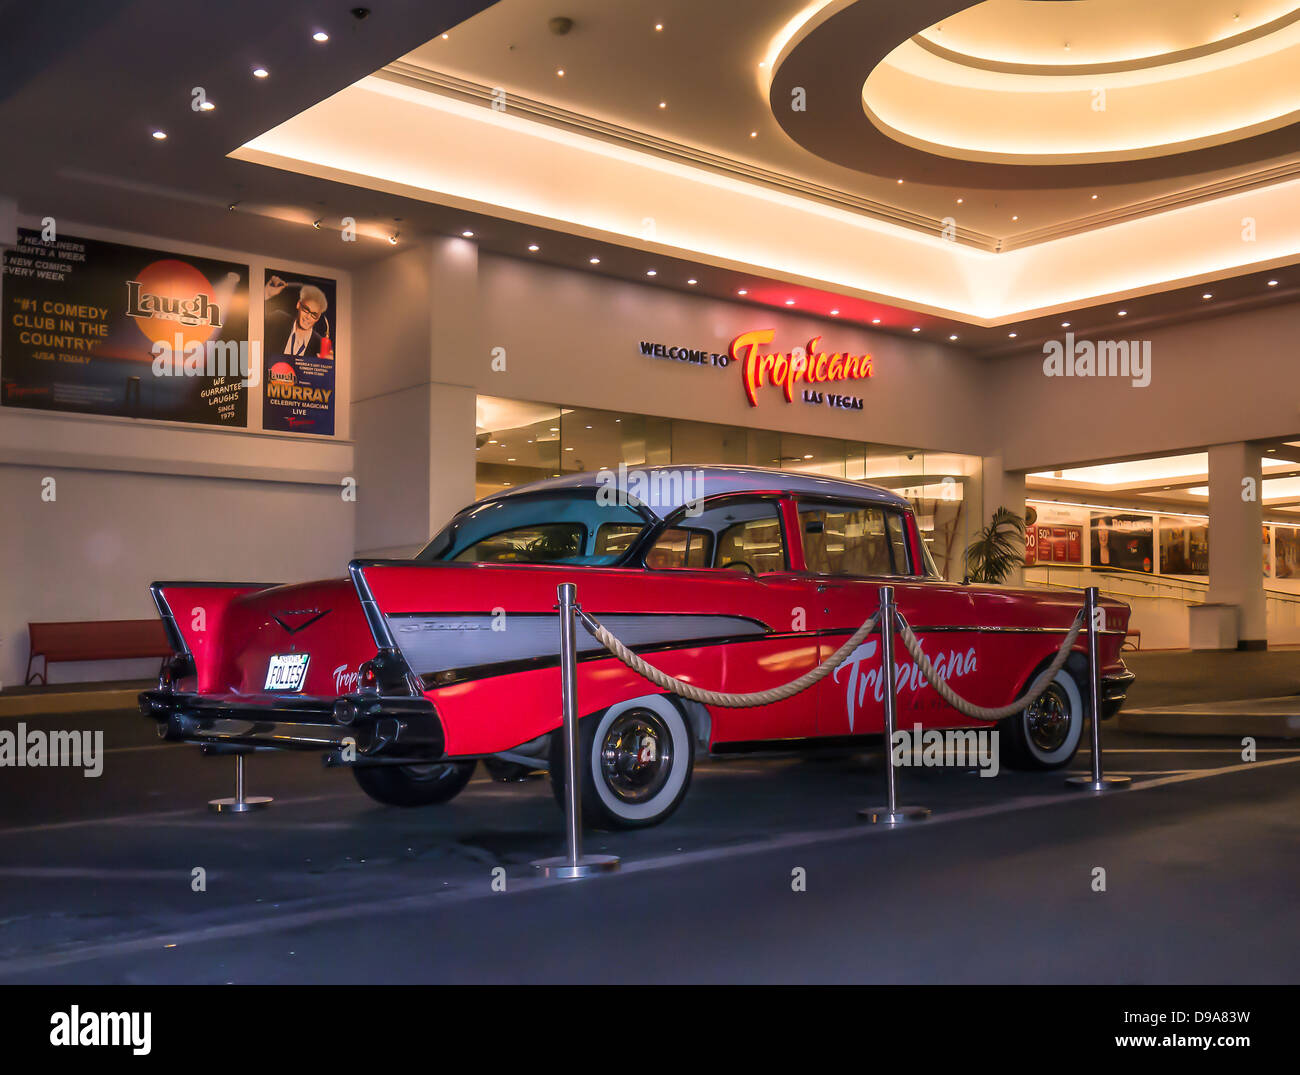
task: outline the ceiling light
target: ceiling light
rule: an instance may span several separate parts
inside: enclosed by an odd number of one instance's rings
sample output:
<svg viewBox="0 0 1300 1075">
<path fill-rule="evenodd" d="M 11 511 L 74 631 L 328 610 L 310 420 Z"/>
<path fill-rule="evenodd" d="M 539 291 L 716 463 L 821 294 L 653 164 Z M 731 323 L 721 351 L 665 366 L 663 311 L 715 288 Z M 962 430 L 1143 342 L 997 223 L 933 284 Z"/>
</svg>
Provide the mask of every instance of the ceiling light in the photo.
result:
<svg viewBox="0 0 1300 1075">
<path fill-rule="evenodd" d="M 493 439 L 490 439 L 488 443 L 491 444 L 498 444 L 497 440 Z"/>
<path fill-rule="evenodd" d="M 263 67 L 259 66 L 252 69 L 252 76 L 259 79 L 266 79 L 269 75 L 269 71 Z"/>
<path fill-rule="evenodd" d="M 441 39 L 446 40 L 447 40 L 449 36 L 448 33 L 444 33 L 441 35 Z"/>
<path fill-rule="evenodd" d="M 549 431 L 554 432 L 560 432 L 559 427 L 549 427 Z"/>
<path fill-rule="evenodd" d="M 1013 332 L 1009 332 L 1009 338 L 1015 338 L 1017 337 L 1017 333 Z"/>
<path fill-rule="evenodd" d="M 313 221 L 312 225 L 315 230 L 320 230 L 322 225 L 322 219 L 317 219 Z"/>
<path fill-rule="evenodd" d="M 830 312 L 830 316 L 839 316 L 840 312 L 838 309 L 832 309 Z"/>
<path fill-rule="evenodd" d="M 323 43 L 329 41 L 329 34 L 323 31 L 318 31 L 313 34 L 313 40 L 319 43 Z"/>
<path fill-rule="evenodd" d="M 1212 298 L 1212 293 L 1203 293 L 1202 298 L 1204 300 L 1208 300 Z"/>
<path fill-rule="evenodd" d="M 913 327 L 911 331 L 914 333 L 916 333 L 920 331 L 920 327 Z"/>
<path fill-rule="evenodd" d="M 466 230 L 461 233 L 462 237 L 469 238 L 473 238 L 475 233 L 471 230 Z"/>
<path fill-rule="evenodd" d="M 508 457 L 507 460 L 509 462 L 514 462 L 516 461 L 516 457 Z"/>
<path fill-rule="evenodd" d="M 877 318 L 873 318 L 875 319 L 872 319 L 872 324 L 880 324 L 881 320 L 881 319 Z"/>
<path fill-rule="evenodd" d="M 156 140 L 161 141 L 166 139 L 167 135 L 164 131 L 158 130 L 154 130 L 152 133 L 152 137 Z"/>
<path fill-rule="evenodd" d="M 958 335 L 953 334 L 949 336 L 950 341 L 955 341 L 958 339 Z"/>
<path fill-rule="evenodd" d="M 747 289 L 740 289 L 736 292 L 740 296 L 746 296 L 748 293 Z"/>
<path fill-rule="evenodd" d="M 540 249 L 539 245 L 535 244 L 531 244 L 527 247 L 530 252 L 538 252 Z"/>
<path fill-rule="evenodd" d="M 1071 327 L 1071 323 L 1067 321 L 1061 323 L 1061 328 L 1067 328 Z"/>
<path fill-rule="evenodd" d="M 698 283 L 697 279 L 691 278 L 687 280 L 688 285 L 694 286 Z"/>
<path fill-rule="evenodd" d="M 790 306 L 794 306 L 795 302 L 794 298 L 785 300 L 785 305 Z"/>
<path fill-rule="evenodd" d="M 589 430 L 593 428 L 593 426 L 589 424 L 584 427 Z"/>
<path fill-rule="evenodd" d="M 199 106 L 199 111 L 208 112 L 215 110 L 216 105 L 212 101 L 204 100 Z"/>
<path fill-rule="evenodd" d="M 1097 196 L 1099 195 L 1095 193 L 1091 195 L 1091 199 L 1093 200 L 1097 200 L 1099 196 Z"/>
<path fill-rule="evenodd" d="M 388 237 L 389 244 L 396 245 L 398 241 L 399 233 L 394 233 Z"/>
<path fill-rule="evenodd" d="M 600 263 L 600 259 L 597 257 L 593 257 L 589 259 L 589 264 L 596 265 Z"/>
<path fill-rule="evenodd" d="M 802 457 L 806 460 L 814 458 L 813 453 L 807 453 Z"/>
<path fill-rule="evenodd" d="M 656 32 L 661 32 L 664 28 L 662 23 L 657 23 L 654 28 Z"/>
<path fill-rule="evenodd" d="M 956 204 L 960 204 L 959 205 L 964 203 L 964 199 L 963 198 L 959 198 L 956 200 Z"/>
<path fill-rule="evenodd" d="M 646 276 L 653 277 L 657 275 L 657 270 L 651 269 L 646 271 Z"/>
<path fill-rule="evenodd" d="M 666 109 L 667 106 L 666 101 L 660 101 L 658 105 L 659 109 Z"/>
<path fill-rule="evenodd" d="M 1018 221 L 1018 215 L 1013 215 L 1013 217 L 1011 218 L 1013 222 Z"/>
<path fill-rule="evenodd" d="M 564 69 L 557 69 L 557 76 L 564 77 L 565 73 Z"/>
<path fill-rule="evenodd" d="M 750 132 L 750 136 L 751 138 L 755 138 L 758 136 L 758 132 L 755 130 Z"/>
<path fill-rule="evenodd" d="M 621 418 L 617 418 L 614 420 L 616 424 L 619 423 L 621 423 Z"/>
<path fill-rule="evenodd" d="M 508 482 L 503 482 L 503 486 L 506 487 L 510 487 L 512 483 Z"/>
<path fill-rule="evenodd" d="M 898 178 L 897 180 L 897 184 L 903 184 L 904 180 L 902 178 Z"/>
<path fill-rule="evenodd" d="M 564 449 L 564 450 L 568 451 L 572 451 L 575 449 L 571 446 L 569 446 Z"/>
<path fill-rule="evenodd" d="M 1118 316 L 1122 317 L 1127 316 L 1128 311 L 1124 310 L 1118 310 Z"/>
<path fill-rule="evenodd" d="M 1267 281 L 1267 286 L 1272 287 L 1278 286 L 1279 281 L 1275 279 Z"/>
</svg>

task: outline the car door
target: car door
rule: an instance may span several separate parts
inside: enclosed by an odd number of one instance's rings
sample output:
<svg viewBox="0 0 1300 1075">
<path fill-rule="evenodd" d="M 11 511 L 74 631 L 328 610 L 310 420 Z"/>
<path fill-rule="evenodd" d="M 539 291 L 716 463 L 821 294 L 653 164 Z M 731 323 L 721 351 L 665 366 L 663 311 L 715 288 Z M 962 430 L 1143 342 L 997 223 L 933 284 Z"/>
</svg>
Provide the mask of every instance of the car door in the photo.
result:
<svg viewBox="0 0 1300 1075">
<path fill-rule="evenodd" d="M 691 680 L 705 688 L 745 694 L 783 685 L 816 666 L 820 641 L 807 630 L 808 580 L 791 570 L 788 523 L 779 495 L 736 494 L 707 500 L 700 511 L 671 520 L 644 555 L 650 572 L 662 572 L 665 580 L 690 577 L 693 607 L 700 611 L 747 617 L 766 628 L 759 633 L 725 640 L 698 651 Z M 816 690 L 768 705 L 742 708 L 710 707 L 713 743 L 743 743 L 814 737 L 816 733 Z"/>
<path fill-rule="evenodd" d="M 802 501 L 796 506 L 805 560 L 816 597 L 821 661 L 827 660 L 879 605 L 881 585 L 893 585 L 898 609 L 917 630 L 924 650 L 954 684 L 975 671 L 977 635 L 970 631 L 973 605 L 965 588 L 926 577 L 915 558 L 909 515 L 891 505 L 825 501 Z M 880 634 L 874 631 L 838 669 L 818 684 L 817 733 L 820 738 L 882 733 L 884 684 Z M 928 686 L 896 635 L 895 646 L 899 727 L 917 720 L 928 726 L 960 723 L 955 712 Z"/>
</svg>

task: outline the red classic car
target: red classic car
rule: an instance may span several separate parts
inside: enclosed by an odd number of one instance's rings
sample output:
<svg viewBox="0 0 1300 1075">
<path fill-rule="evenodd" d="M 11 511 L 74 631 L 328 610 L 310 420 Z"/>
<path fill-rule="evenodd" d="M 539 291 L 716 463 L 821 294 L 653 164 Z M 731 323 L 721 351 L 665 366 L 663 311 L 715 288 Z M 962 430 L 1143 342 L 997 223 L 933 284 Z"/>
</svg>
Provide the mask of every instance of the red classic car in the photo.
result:
<svg viewBox="0 0 1300 1075">
<path fill-rule="evenodd" d="M 1079 593 L 951 584 L 939 578 L 907 500 L 890 491 L 861 483 L 755 468 L 710 466 L 691 470 L 663 467 L 567 475 L 494 495 L 463 510 L 413 560 L 352 562 L 348 579 L 291 585 L 156 583 L 152 592 L 175 651 L 156 688 L 141 695 L 141 708 L 172 741 L 323 751 L 328 765 L 350 765 L 363 790 L 384 804 L 419 805 L 448 801 L 467 784 L 479 758 L 550 769 L 558 797 L 563 784 L 557 583 L 575 582 L 579 604 L 642 657 L 673 677 L 715 691 L 750 692 L 781 686 L 824 661 L 878 608 L 878 587 L 893 584 L 897 602 L 938 671 L 962 696 L 985 707 L 1007 704 L 1050 662 L 1082 603 Z M 579 626 L 577 678 L 587 822 L 602 827 L 634 828 L 662 821 L 687 792 L 695 754 L 878 743 L 883 727 L 880 638 L 873 634 L 833 673 L 793 698 L 756 708 L 719 708 L 669 695 L 623 665 Z M 1020 766 L 1057 769 L 1071 761 L 1080 739 L 1089 691 L 1084 637 L 1040 702 L 1000 724 L 1003 755 Z M 903 728 L 990 727 L 963 716 L 934 693 L 901 647 L 898 652 L 898 725 Z M 1103 714 L 1118 711 L 1133 677 L 1119 656 L 1130 610 L 1107 600 L 1101 644 Z"/>
</svg>

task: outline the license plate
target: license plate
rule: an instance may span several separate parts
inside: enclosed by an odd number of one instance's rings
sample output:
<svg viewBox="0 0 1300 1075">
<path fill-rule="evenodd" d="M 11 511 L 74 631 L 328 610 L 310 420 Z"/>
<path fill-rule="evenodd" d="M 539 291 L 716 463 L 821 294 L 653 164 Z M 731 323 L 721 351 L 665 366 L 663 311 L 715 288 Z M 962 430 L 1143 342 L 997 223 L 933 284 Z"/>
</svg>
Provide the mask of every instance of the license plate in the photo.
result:
<svg viewBox="0 0 1300 1075">
<path fill-rule="evenodd" d="M 285 655 L 274 655 L 270 657 L 264 689 L 268 691 L 301 691 L 309 660 L 309 654 L 301 653 L 294 653 Z"/>
</svg>

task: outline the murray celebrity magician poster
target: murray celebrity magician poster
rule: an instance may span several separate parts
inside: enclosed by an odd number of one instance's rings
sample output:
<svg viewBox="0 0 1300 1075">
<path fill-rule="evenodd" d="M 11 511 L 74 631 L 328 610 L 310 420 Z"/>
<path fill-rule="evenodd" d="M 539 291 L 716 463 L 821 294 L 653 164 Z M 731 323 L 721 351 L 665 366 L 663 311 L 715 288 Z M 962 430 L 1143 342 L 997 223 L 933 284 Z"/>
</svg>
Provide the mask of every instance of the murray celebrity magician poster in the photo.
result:
<svg viewBox="0 0 1300 1075">
<path fill-rule="evenodd" d="M 265 312 L 263 357 L 265 367 L 263 429 L 332 436 L 335 422 L 335 342 L 337 338 L 336 282 L 290 270 L 266 269 L 264 289 Z"/>
<path fill-rule="evenodd" d="M 0 331 L 0 403 L 6 406 L 240 427 L 247 426 L 247 385 L 256 372 L 248 344 L 248 266 L 22 228 L 16 248 L 4 255 L 3 321 Z"/>
</svg>

